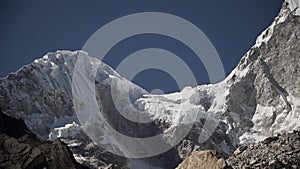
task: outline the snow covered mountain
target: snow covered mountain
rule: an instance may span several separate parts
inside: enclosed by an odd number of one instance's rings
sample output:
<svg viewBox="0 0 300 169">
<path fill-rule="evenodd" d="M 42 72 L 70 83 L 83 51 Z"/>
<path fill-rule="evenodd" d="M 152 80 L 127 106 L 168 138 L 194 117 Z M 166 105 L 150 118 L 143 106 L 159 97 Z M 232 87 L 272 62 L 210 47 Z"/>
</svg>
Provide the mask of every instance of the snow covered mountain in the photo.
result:
<svg viewBox="0 0 300 169">
<path fill-rule="evenodd" d="M 121 77 L 117 72 L 103 62 L 91 57 L 84 51 L 60 51 L 48 53 L 43 57 L 0 80 L 0 106 L 7 115 L 21 117 L 32 132 L 36 133 L 40 138 L 53 140 L 59 137 L 70 146 L 77 161 L 92 168 L 105 167 L 110 166 L 116 168 L 141 166 L 146 167 L 175 168 L 180 161 L 195 151 L 201 149 L 215 149 L 223 156 L 227 156 L 233 152 L 235 148 L 241 144 L 254 143 L 281 131 L 291 131 L 300 128 L 300 22 L 299 1 L 287 0 L 272 25 L 259 36 L 256 43 L 243 57 L 238 65 L 226 79 L 218 84 L 202 85 L 194 88 L 188 87 L 177 93 L 162 95 L 151 95 L 138 86 Z M 114 135 L 114 131 L 107 128 L 108 124 L 119 132 L 132 137 L 146 138 L 165 133 L 162 137 L 163 144 L 175 146 L 162 154 L 138 160 L 130 158 L 123 158 L 122 155 L 129 157 L 137 154 L 142 150 L 129 148 L 131 143 L 122 142 Z M 99 114 L 95 114 L 95 123 L 85 126 L 75 112 L 79 110 L 84 110 L 90 106 L 80 106 L 81 101 L 74 98 L 74 91 L 84 98 L 94 93 L 100 106 Z M 74 69 L 78 60 L 87 65 L 79 74 L 81 78 L 74 80 Z M 75 87 L 77 82 L 83 83 L 87 82 L 95 84 L 95 91 Z M 134 123 L 123 116 L 133 117 L 140 120 L 151 121 L 150 123 Z M 120 156 L 109 153 L 108 149 L 118 150 Z M 185 135 L 179 134 L 190 128 L 189 132 Z M 90 139 L 97 136 L 98 140 L 94 142 Z M 91 77 L 94 72 L 96 75 L 94 81 Z M 148 152 L 147 145 L 142 151 Z M 80 91 L 88 91 L 92 93 L 80 93 Z M 144 146 L 137 143 L 136 147 Z"/>
</svg>

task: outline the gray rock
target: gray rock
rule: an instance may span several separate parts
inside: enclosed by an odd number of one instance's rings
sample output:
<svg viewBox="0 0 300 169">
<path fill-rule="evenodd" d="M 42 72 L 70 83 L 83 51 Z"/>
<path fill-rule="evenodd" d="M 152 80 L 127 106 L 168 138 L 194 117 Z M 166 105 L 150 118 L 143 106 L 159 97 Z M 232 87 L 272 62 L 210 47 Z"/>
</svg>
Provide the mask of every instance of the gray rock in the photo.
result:
<svg viewBox="0 0 300 169">
<path fill-rule="evenodd" d="M 268 168 L 272 169 L 281 168 L 298 168 L 295 166 L 300 166 L 300 131 L 294 131 L 290 133 L 285 132 L 273 137 L 266 139 L 267 140 L 252 145 L 253 148 L 248 147 L 242 153 L 236 154 L 231 155 L 226 161 L 228 165 L 232 168 L 240 168 L 240 166 L 248 166 L 251 168 L 259 167 L 257 168 Z M 281 147 L 289 147 L 290 151 L 288 152 Z"/>
<path fill-rule="evenodd" d="M 199 86 L 193 89 L 194 93 L 186 100 L 169 100 L 163 96 L 157 97 L 156 101 L 141 96 L 148 93 L 134 84 L 130 83 L 131 98 L 138 106 L 138 110 L 127 110 L 125 113 L 138 114 L 145 110 L 146 106 L 156 105 L 157 101 L 165 103 L 166 107 L 161 108 L 166 111 L 158 116 L 146 111 L 146 117 L 154 121 L 148 124 L 134 123 L 120 115 L 112 99 L 112 84 L 103 82 L 107 79 L 113 82 L 111 76 L 123 82 L 128 82 L 107 65 L 97 60 L 93 62 L 100 65 L 95 81 L 96 85 L 96 97 L 101 106 L 102 114 L 117 131 L 131 137 L 150 137 L 166 131 L 172 126 L 172 131 L 180 132 L 180 125 L 174 127 L 175 122 L 168 118 L 178 112 L 167 109 L 169 105 L 178 105 L 185 101 L 197 107 L 199 115 L 191 130 L 183 140 L 171 150 L 160 155 L 144 159 L 149 164 L 164 168 L 173 168 L 189 155 L 198 150 L 211 149 L 215 150 L 223 157 L 228 157 L 237 147 L 254 143 L 284 130 L 290 131 L 300 128 L 298 121 L 300 117 L 300 80 L 299 76 L 300 50 L 299 40 L 300 34 L 300 17 L 293 14 L 289 8 L 283 7 L 275 21 L 261 36 L 257 42 L 241 60 L 236 69 L 222 82 L 218 84 Z M 48 139 L 49 134 L 58 135 L 55 130 L 68 124 L 79 123 L 75 113 L 72 92 L 72 76 L 76 60 L 80 56 L 88 57 L 87 53 L 80 51 L 71 52 L 67 51 L 58 51 L 49 53 L 43 57 L 0 80 L 0 106 L 5 113 L 13 117 L 19 117 L 23 119 L 30 130 L 42 139 Z M 119 168 L 127 164 L 127 160 L 106 152 L 102 146 L 106 146 L 120 150 L 127 147 L 118 147 L 118 145 L 102 145 L 98 147 L 94 145 L 84 132 L 77 128 L 79 130 L 76 136 L 69 135 L 61 139 L 68 144 L 79 162 L 84 163 L 90 167 L 109 166 Z M 279 139 L 281 143 L 271 138 L 262 143 L 266 146 L 275 141 L 273 148 L 266 149 L 254 146 L 246 148 L 264 154 L 269 158 L 270 154 L 275 154 L 279 165 L 288 163 L 283 156 L 276 153 L 284 150 L 286 155 L 298 156 L 294 151 L 295 147 L 282 147 L 278 145 L 288 144 L 290 140 Z M 208 114 L 217 119 L 216 128 L 210 130 L 212 124 L 205 126 Z M 5 146 L 9 151 L 22 152 L 25 145 L 16 144 L 17 149 L 10 149 L 12 139 Z M 248 151 L 240 149 L 235 155 L 240 157 L 253 155 Z M 200 133 L 205 133 L 207 140 L 199 142 Z M 256 164 L 263 165 L 268 164 L 268 162 L 260 161 Z M 99 131 L 99 136 L 103 136 L 106 130 Z M 90 77 L 88 70 L 82 74 Z M 245 159 L 246 165 L 250 163 L 249 159 Z M 16 131 L 20 136 L 25 134 Z"/>
<path fill-rule="evenodd" d="M 48 142 L 37 140 L 36 136 L 29 131 L 22 120 L 12 118 L 0 112 L 0 168 L 11 169 L 45 168 L 52 169 L 62 168 L 71 169 L 82 169 L 87 168 L 77 163 L 67 145 L 62 142 L 58 140 L 53 142 L 47 141 Z M 17 137 L 12 137 L 17 135 L 14 132 L 14 128 L 24 135 L 20 135 Z"/>
</svg>

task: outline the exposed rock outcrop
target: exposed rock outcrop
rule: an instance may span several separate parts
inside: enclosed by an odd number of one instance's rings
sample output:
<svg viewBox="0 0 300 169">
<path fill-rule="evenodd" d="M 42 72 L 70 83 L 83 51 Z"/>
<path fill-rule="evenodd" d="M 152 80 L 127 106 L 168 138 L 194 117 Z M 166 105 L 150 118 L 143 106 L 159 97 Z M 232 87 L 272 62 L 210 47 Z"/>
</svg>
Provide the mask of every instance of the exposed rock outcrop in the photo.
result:
<svg viewBox="0 0 300 169">
<path fill-rule="evenodd" d="M 225 160 L 221 158 L 218 158 L 216 153 L 215 151 L 207 150 L 205 151 L 194 152 L 191 156 L 190 156 L 183 161 L 176 169 L 221 169 L 225 168 L 226 164 Z"/>
<path fill-rule="evenodd" d="M 247 52 L 238 65 L 226 79 L 218 84 L 204 85 L 193 88 L 187 87 L 181 92 L 163 95 L 152 95 L 123 78 L 119 74 L 106 64 L 94 58 L 90 58 L 85 51 L 63 51 L 51 52 L 41 58 L 0 80 L 0 106 L 7 115 L 22 118 L 31 132 L 44 139 L 54 139 L 59 138 L 68 144 L 78 162 L 94 168 L 103 167 L 111 167 L 120 168 L 128 165 L 131 159 L 121 158 L 106 151 L 113 148 L 122 154 L 131 155 L 136 152 L 147 152 L 158 147 L 157 145 L 172 145 L 170 150 L 153 157 L 141 159 L 150 165 L 163 168 L 174 168 L 184 159 L 195 151 L 208 149 L 215 150 L 223 157 L 229 156 L 237 147 L 258 142 L 279 132 L 300 129 L 300 81 L 299 77 L 300 47 L 299 43 L 300 31 L 300 16 L 286 3 L 272 24 L 257 40 L 256 44 Z M 79 79 L 84 79 L 83 85 L 95 84 L 95 89 L 86 91 L 79 89 L 81 96 L 89 96 L 95 92 L 94 102 L 86 99 L 79 100 L 74 97 L 72 87 L 74 80 L 72 76 L 79 57 L 85 60 L 85 67 L 80 73 Z M 124 144 L 111 132 L 110 127 L 128 137 L 147 138 L 164 133 L 159 143 L 151 147 L 142 142 L 135 144 L 129 141 Z M 96 123 L 84 123 L 88 128 L 80 123 L 77 117 L 76 105 L 89 108 L 90 103 L 96 103 L 99 107 L 90 112 L 98 112 L 98 116 L 89 118 Z M 8 147 L 12 144 L 23 148 L 25 143 L 18 138 L 27 134 L 17 130 L 12 134 L 13 126 L 7 125 L 6 134 L 1 140 L 8 140 L 4 147 Z M 40 156 L 44 151 L 41 144 L 34 144 L 40 151 L 34 150 L 33 155 L 39 165 L 48 156 Z M 124 117 L 124 115 L 137 116 L 142 115 L 152 122 L 149 123 L 138 123 Z M 193 126 L 183 138 L 178 136 L 183 129 Z M 97 146 L 93 143 L 89 134 L 97 137 Z M 55 146 L 53 142 L 42 142 L 47 147 Z M 66 148 L 59 140 L 56 146 Z M 94 80 L 92 75 L 93 71 L 97 72 Z M 14 150 L 6 150 L 2 147 L 6 154 Z M 130 103 L 125 101 L 129 94 Z M 36 138 L 29 134 L 30 139 Z M 127 92 L 125 85 L 130 88 Z M 117 96 L 113 99 L 114 91 Z M 174 141 L 178 137 L 179 143 Z M 120 106 L 118 110 L 116 102 Z M 118 85 L 114 86 L 115 81 Z"/>
<path fill-rule="evenodd" d="M 300 131 L 294 131 L 290 133 L 286 132 L 278 134 L 277 136 L 270 137 L 261 142 L 251 145 L 247 146 L 243 146 L 237 149 L 232 156 L 231 156 L 226 160 L 229 165 L 230 166 L 235 169 L 244 168 L 254 168 L 277 169 L 283 169 L 281 168 L 291 169 L 289 168 L 295 169 L 299 168 L 300 164 Z"/>
<path fill-rule="evenodd" d="M 0 168 L 11 169 L 40 169 L 44 168 L 53 169 L 61 168 L 68 169 L 85 169 L 86 167 L 82 166 L 78 163 L 77 163 L 67 145 L 59 140 L 57 140 L 52 142 L 48 141 L 41 141 L 33 134 L 28 130 L 24 122 L 20 119 L 15 119 L 4 114 L 0 111 Z"/>
<path fill-rule="evenodd" d="M 238 147 L 235 151 L 226 161 L 223 159 L 218 157 L 215 151 L 210 151 L 210 150 L 194 152 L 191 156 L 187 157 L 176 169 L 214 169 L 242 169 L 240 168 L 249 169 L 253 168 L 276 169 L 298 169 L 300 165 L 300 131 L 294 131 L 290 133 L 285 132 L 275 135 L 277 136 L 270 137 L 258 143 L 253 144 L 246 146 L 242 146 Z"/>
</svg>

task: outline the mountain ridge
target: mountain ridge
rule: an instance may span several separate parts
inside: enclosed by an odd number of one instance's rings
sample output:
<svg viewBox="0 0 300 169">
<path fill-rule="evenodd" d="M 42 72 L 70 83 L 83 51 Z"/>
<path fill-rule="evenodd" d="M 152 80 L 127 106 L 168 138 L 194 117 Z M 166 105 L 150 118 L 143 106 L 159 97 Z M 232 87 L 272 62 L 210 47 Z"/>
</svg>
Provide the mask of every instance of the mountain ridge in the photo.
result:
<svg viewBox="0 0 300 169">
<path fill-rule="evenodd" d="M 141 161 L 156 167 L 171 168 L 195 151 L 201 149 L 215 149 L 225 158 L 229 155 L 240 145 L 248 144 L 260 141 L 279 132 L 300 129 L 300 107 L 299 52 L 300 23 L 296 8 L 285 4 L 271 26 L 258 37 L 256 44 L 242 58 L 239 64 L 225 80 L 217 84 L 203 85 L 194 88 L 186 87 L 180 92 L 163 95 L 151 95 L 141 88 L 123 78 L 109 66 L 94 58 L 90 58 L 86 52 L 80 51 L 71 52 L 67 51 L 50 52 L 40 59 L 35 60 L 32 64 L 25 66 L 16 73 L 0 79 L 0 106 L 8 115 L 21 117 L 32 132 L 44 139 L 50 139 L 62 138 L 71 148 L 76 159 L 82 163 L 95 163 L 94 167 L 102 164 L 93 161 L 98 160 L 93 155 L 93 148 L 89 148 L 90 152 L 86 153 L 76 150 L 76 143 L 82 143 L 81 147 L 96 147 L 85 133 L 86 128 L 82 127 L 75 113 L 74 101 L 72 87 L 73 83 L 72 76 L 78 57 L 86 58 L 88 67 L 84 69 L 83 76 L 88 77 L 90 71 L 96 70 L 95 65 L 99 66 L 95 79 L 96 94 L 103 116 L 108 119 L 110 124 L 120 132 L 130 136 L 139 137 L 147 137 L 164 132 L 180 132 L 183 126 L 192 126 L 191 131 L 178 143 L 174 142 L 175 146 L 161 155 L 143 159 Z M 104 139 L 97 143 L 110 149 L 118 149 L 125 154 L 130 150 L 118 142 L 109 131 L 102 128 L 101 135 Z M 153 123 L 146 125 L 131 123 L 119 114 L 120 110 L 133 116 L 138 116 L 144 113 Z M 126 99 L 124 94 L 126 90 L 113 85 L 115 82 L 130 86 L 130 97 L 134 98 L 133 108 L 121 103 Z M 173 144 L 172 137 L 180 137 L 172 135 L 164 137 L 167 144 Z M 141 165 L 139 161 L 128 159 L 129 163 Z M 118 97 L 114 98 L 113 90 L 118 92 Z M 110 162 L 116 162 L 107 160 L 103 165 L 108 166 Z M 69 130 L 78 135 L 74 136 L 69 134 Z M 117 108 L 116 102 L 121 104 L 121 109 Z M 107 142 L 113 143 L 107 146 Z M 161 161 L 161 157 L 167 158 Z M 193 118 L 195 114 L 198 118 Z"/>
</svg>

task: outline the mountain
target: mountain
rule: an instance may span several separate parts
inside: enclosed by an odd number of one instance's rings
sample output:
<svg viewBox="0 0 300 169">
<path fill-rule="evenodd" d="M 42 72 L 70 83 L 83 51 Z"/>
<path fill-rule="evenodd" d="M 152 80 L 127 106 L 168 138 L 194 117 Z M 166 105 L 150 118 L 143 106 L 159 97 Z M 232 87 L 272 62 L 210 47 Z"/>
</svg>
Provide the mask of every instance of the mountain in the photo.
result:
<svg viewBox="0 0 300 169">
<path fill-rule="evenodd" d="M 0 106 L 5 113 L 13 117 L 19 117 L 23 119 L 30 130 L 40 138 L 54 140 L 58 138 L 68 144 L 76 160 L 80 163 L 91 168 L 103 167 L 122 168 L 174 168 L 194 151 L 210 149 L 216 150 L 222 157 L 227 158 L 239 145 L 246 145 L 260 141 L 279 132 L 300 129 L 300 70 L 299 66 L 300 40 L 299 10 L 295 4 L 300 1 L 286 0 L 276 20 L 257 39 L 256 43 L 242 58 L 239 64 L 225 80 L 219 83 L 199 86 L 194 88 L 186 87 L 180 92 L 161 95 L 151 95 L 141 88 L 122 77 L 108 65 L 94 58 L 89 57 L 85 51 L 60 51 L 48 53 L 43 57 L 0 80 Z M 94 96 L 94 100 L 90 100 L 90 96 Z M 128 139 L 130 138 L 144 138 L 142 139 Z"/>
</svg>

